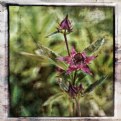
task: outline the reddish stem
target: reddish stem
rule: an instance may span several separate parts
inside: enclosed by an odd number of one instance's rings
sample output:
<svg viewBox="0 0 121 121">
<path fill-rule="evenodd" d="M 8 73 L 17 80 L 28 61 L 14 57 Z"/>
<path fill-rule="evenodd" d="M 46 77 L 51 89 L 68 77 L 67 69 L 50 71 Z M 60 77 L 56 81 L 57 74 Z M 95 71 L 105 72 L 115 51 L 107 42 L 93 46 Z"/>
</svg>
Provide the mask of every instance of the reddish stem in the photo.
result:
<svg viewBox="0 0 121 121">
<path fill-rule="evenodd" d="M 66 30 L 64 33 L 64 37 L 65 41 L 68 54 L 70 57 L 69 46 L 68 48 L 68 43 L 66 35 Z"/>
</svg>

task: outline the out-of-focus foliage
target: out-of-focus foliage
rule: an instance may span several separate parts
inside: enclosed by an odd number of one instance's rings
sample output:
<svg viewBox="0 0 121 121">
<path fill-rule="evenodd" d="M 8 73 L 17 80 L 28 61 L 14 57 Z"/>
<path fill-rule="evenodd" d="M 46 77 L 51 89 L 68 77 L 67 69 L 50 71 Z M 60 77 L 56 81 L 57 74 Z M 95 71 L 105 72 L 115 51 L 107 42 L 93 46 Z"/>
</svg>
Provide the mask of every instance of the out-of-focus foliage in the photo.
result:
<svg viewBox="0 0 121 121">
<path fill-rule="evenodd" d="M 72 22 L 73 28 L 73 32 L 67 36 L 69 41 L 70 49 L 72 45 L 80 52 L 82 51 L 93 43 L 101 38 L 105 38 L 105 43 L 99 50 L 92 53 L 87 49 L 86 51 L 90 54 L 99 55 L 89 66 L 93 72 L 93 76 L 88 75 L 86 76 L 78 74 L 85 88 L 86 88 L 97 80 L 104 75 L 108 75 L 105 82 L 89 94 L 85 95 L 84 97 L 80 97 L 80 104 L 82 116 L 112 116 L 114 111 L 113 102 L 113 60 L 113 37 L 114 33 L 113 16 L 113 8 L 109 7 L 81 7 L 53 6 L 9 6 L 10 37 L 9 42 L 9 50 L 10 74 L 9 80 L 10 84 L 10 116 L 71 116 L 72 111 L 71 107 L 72 103 L 71 99 L 62 91 L 56 81 L 56 77 L 57 75 L 55 63 L 52 60 L 57 56 L 53 53 L 51 56 L 51 59 L 43 57 L 48 53 L 44 53 L 41 57 L 38 46 L 34 42 L 35 39 L 39 44 L 49 48 L 54 52 L 60 55 L 65 55 L 67 54 L 63 36 L 61 34 L 57 34 L 48 38 L 44 37 L 55 31 L 58 24 L 64 17 L 68 14 Z M 35 55 L 35 51 L 37 52 L 38 49 L 39 55 Z M 77 83 L 81 81 L 78 79 Z M 66 84 L 66 77 L 65 82 Z"/>
</svg>

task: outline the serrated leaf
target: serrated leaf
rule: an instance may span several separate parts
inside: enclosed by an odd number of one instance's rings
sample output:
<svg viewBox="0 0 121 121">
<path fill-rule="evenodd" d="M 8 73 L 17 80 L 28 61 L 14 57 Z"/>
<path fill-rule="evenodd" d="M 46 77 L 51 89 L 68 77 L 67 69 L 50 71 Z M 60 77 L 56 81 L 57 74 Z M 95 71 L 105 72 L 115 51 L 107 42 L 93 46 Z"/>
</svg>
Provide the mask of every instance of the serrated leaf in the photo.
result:
<svg viewBox="0 0 121 121">
<path fill-rule="evenodd" d="M 103 44 L 104 46 L 105 41 L 104 38 L 102 38 L 93 43 L 83 50 L 85 52 L 89 54 L 91 54 L 98 50 Z"/>
<path fill-rule="evenodd" d="M 57 59 L 59 56 L 59 55 L 54 52 L 50 49 L 46 47 L 45 47 L 42 45 L 40 45 L 40 49 L 39 49 L 35 51 L 36 53 L 37 54 L 41 56 L 43 56 L 49 59 L 52 63 L 53 64 L 54 64 L 59 67 L 65 70 L 67 69 L 67 65 L 63 62 L 62 62 Z"/>
<path fill-rule="evenodd" d="M 96 87 L 100 85 L 101 83 L 102 85 L 102 82 L 109 76 L 105 75 L 107 76 L 102 76 L 99 80 L 90 85 L 84 92 L 84 93 L 88 93 L 94 90 L 95 88 Z"/>
<path fill-rule="evenodd" d="M 59 101 L 60 98 L 64 97 L 64 93 L 62 92 L 60 93 L 58 93 L 48 98 L 48 100 L 44 102 L 43 106 L 46 106 L 51 104 L 51 106 L 54 102 Z"/>
</svg>

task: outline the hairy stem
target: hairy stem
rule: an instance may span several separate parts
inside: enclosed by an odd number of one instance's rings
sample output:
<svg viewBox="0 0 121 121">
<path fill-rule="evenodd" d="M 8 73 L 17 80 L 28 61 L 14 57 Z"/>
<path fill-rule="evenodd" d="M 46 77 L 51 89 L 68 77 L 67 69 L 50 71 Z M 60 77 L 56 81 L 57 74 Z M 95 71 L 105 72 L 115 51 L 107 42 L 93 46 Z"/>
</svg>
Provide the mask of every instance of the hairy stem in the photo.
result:
<svg viewBox="0 0 121 121">
<path fill-rule="evenodd" d="M 68 43 L 66 35 L 66 30 L 63 35 L 64 35 L 64 37 L 65 41 L 68 54 L 70 57 L 70 51 L 69 50 Z"/>
</svg>

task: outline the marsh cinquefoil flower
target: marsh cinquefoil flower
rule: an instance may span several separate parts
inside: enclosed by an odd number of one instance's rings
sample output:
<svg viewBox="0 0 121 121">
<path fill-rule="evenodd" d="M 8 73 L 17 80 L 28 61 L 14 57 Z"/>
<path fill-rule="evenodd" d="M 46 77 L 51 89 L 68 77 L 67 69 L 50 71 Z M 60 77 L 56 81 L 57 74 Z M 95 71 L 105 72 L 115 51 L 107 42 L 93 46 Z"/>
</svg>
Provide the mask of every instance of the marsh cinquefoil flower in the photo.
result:
<svg viewBox="0 0 121 121">
<path fill-rule="evenodd" d="M 60 23 L 58 28 L 57 28 L 59 32 L 62 32 L 64 29 L 64 33 L 65 31 L 69 33 L 72 32 L 72 28 L 70 20 L 68 18 L 68 14 L 64 19 L 64 21 L 63 19 L 61 23 Z"/>
<path fill-rule="evenodd" d="M 73 98 L 83 90 L 82 84 L 81 84 L 78 86 L 73 86 L 71 83 L 69 86 L 68 92 L 71 97 L 73 97 Z"/>
<path fill-rule="evenodd" d="M 65 61 L 68 65 L 69 63 L 69 66 L 67 70 L 67 74 L 69 74 L 74 71 L 78 70 L 82 70 L 84 72 L 89 74 L 93 74 L 92 73 L 89 68 L 88 64 L 91 64 L 89 63 L 97 57 L 98 56 L 87 56 L 85 52 L 80 53 L 76 52 L 74 48 L 73 47 L 70 55 L 71 56 L 59 57 L 58 60 L 63 61 Z"/>
<path fill-rule="evenodd" d="M 66 17 L 60 22 L 58 28 L 57 26 L 57 31 L 54 32 L 46 36 L 47 37 L 51 36 L 58 33 L 62 33 L 65 34 L 63 33 L 68 34 L 71 32 L 72 32 L 72 26 L 70 20 L 68 19 L 68 15 L 66 15 Z"/>
</svg>

